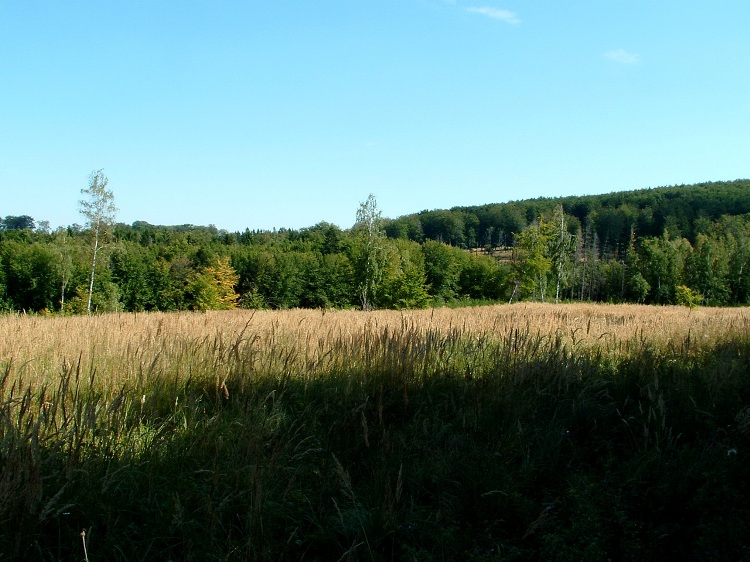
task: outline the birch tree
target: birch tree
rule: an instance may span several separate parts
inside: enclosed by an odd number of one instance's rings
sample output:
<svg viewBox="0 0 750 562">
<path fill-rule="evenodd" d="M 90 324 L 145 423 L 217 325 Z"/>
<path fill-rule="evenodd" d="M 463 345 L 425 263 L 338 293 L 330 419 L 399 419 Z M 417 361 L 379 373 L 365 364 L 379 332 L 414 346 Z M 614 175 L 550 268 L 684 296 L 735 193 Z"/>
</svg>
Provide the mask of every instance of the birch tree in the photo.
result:
<svg viewBox="0 0 750 562">
<path fill-rule="evenodd" d="M 355 237 L 357 241 L 357 250 L 355 259 L 358 291 L 363 310 L 370 310 L 377 304 L 378 294 L 383 280 L 386 257 L 385 242 L 386 237 L 383 228 L 383 222 L 381 213 L 378 208 L 375 196 L 370 194 L 367 200 L 361 203 L 356 215 L 356 223 L 354 227 Z"/>
<path fill-rule="evenodd" d="M 79 211 L 86 219 L 86 224 L 93 234 L 93 252 L 87 303 L 87 312 L 90 314 L 98 253 L 110 229 L 114 223 L 117 208 L 114 203 L 114 195 L 112 191 L 107 189 L 108 179 L 101 169 L 90 173 L 88 187 L 80 192 L 86 197 L 79 201 Z"/>
<path fill-rule="evenodd" d="M 567 231 L 564 211 L 562 205 L 557 205 L 552 216 L 550 228 L 554 230 L 554 234 L 550 238 L 550 250 L 552 262 L 552 272 L 556 281 L 555 303 L 559 303 L 562 288 L 567 282 L 571 274 L 573 253 L 575 250 L 575 241 L 573 236 Z"/>
<path fill-rule="evenodd" d="M 60 312 L 65 313 L 65 298 L 68 287 L 72 278 L 74 268 L 71 244 L 66 229 L 60 228 L 53 241 L 51 247 L 55 257 L 54 268 L 59 280 L 60 290 Z"/>
</svg>

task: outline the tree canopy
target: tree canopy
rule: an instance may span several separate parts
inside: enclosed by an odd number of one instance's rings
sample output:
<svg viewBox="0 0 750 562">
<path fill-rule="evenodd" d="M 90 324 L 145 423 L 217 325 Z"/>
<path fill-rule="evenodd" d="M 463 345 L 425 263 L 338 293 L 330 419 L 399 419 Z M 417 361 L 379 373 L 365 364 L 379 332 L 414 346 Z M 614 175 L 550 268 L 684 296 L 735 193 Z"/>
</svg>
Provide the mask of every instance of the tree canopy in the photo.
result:
<svg viewBox="0 0 750 562">
<path fill-rule="evenodd" d="M 750 305 L 750 182 L 746 180 L 644 190 L 597 196 L 540 199 L 419 213 L 391 220 L 382 218 L 373 195 L 360 205 L 355 226 L 347 231 L 326 222 L 298 230 L 228 232 L 212 226 L 160 226 L 137 220 L 132 224 L 114 223 L 114 203 L 103 175 L 96 171 L 91 177 L 89 206 L 82 206 L 87 224 L 50 231 L 29 216 L 5 218 L 0 229 L 0 310 L 74 312 L 124 310 L 183 310 L 238 307 L 253 308 L 330 307 L 408 308 L 440 304 L 528 300 L 630 302 L 659 304 Z M 106 251 L 95 261 L 104 240 Z M 101 201 L 93 191 L 92 186 L 101 191 Z"/>
</svg>

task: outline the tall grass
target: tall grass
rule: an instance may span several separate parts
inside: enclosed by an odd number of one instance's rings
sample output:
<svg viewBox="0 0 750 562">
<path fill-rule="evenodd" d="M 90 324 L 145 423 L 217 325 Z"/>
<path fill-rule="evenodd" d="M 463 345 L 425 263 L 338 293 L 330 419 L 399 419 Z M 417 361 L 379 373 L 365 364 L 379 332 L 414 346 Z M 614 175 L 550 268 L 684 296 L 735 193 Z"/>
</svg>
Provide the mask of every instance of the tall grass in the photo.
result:
<svg viewBox="0 0 750 562">
<path fill-rule="evenodd" d="M 53 318 L 10 316 L 0 318 L 0 558 L 122 560 L 473 560 L 690 559 L 740 560 L 750 554 L 747 450 L 750 442 L 750 310 L 578 305 L 519 305 L 469 309 L 358 313 L 309 311 L 125 315 Z"/>
</svg>

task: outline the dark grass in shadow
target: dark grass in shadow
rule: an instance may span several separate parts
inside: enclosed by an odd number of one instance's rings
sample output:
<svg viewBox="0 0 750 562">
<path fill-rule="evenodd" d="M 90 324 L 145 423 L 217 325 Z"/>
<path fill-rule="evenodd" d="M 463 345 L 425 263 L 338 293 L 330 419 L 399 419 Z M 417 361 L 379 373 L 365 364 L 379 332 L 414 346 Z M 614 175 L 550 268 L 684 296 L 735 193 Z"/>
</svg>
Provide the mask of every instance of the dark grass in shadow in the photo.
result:
<svg viewBox="0 0 750 562">
<path fill-rule="evenodd" d="M 601 349 L 575 350 L 555 339 L 512 329 L 507 334 L 466 337 L 461 331 L 419 337 L 406 324 L 401 331 L 367 331 L 344 342 L 315 373 L 291 371 L 283 360 L 249 361 L 250 348 L 235 342 L 220 352 L 232 375 L 221 380 L 214 375 L 216 349 L 196 344 L 195 353 L 206 354 L 206 370 L 184 378 L 165 373 L 119 389 L 107 389 L 100 373 L 84 373 L 80 365 L 64 365 L 52 385 L 28 388 L 15 365 L 5 366 L 0 407 L 0 559 L 83 560 L 81 530 L 85 530 L 89 560 L 738 560 L 750 557 L 750 467 L 750 339 L 746 336 L 699 348 L 691 341 L 658 349 L 642 340 L 615 354 Z"/>
</svg>

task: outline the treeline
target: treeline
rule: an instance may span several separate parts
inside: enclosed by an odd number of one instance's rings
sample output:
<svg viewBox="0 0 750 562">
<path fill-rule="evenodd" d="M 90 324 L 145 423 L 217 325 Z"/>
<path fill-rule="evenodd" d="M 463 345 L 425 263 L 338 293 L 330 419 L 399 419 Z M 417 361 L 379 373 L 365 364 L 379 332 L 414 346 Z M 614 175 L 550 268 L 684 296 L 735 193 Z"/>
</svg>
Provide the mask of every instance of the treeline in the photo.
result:
<svg viewBox="0 0 750 562">
<path fill-rule="evenodd" d="M 639 237 L 660 237 L 666 228 L 674 237 L 683 237 L 694 243 L 697 235 L 724 215 L 741 215 L 750 213 L 750 179 L 728 182 L 712 182 L 686 186 L 665 187 L 599 195 L 532 199 L 507 203 L 429 211 L 404 216 L 388 222 L 386 229 L 389 236 L 396 238 L 407 238 L 418 242 L 431 239 L 462 247 L 511 246 L 515 235 L 545 213 L 549 213 L 560 204 L 570 219 L 571 229 L 590 227 L 599 239 L 605 252 L 627 248 L 630 240 L 630 231 L 633 227 Z"/>
<path fill-rule="evenodd" d="M 521 300 L 631 302 L 662 304 L 747 305 L 750 301 L 750 181 L 740 180 L 592 196 L 534 200 L 423 212 L 390 220 L 382 219 L 372 196 L 359 209 L 355 226 L 347 231 L 325 222 L 299 230 L 229 232 L 208 226 L 156 226 L 143 222 L 112 225 L 106 233 L 97 263 L 91 310 L 116 311 L 182 310 L 242 307 L 257 308 L 329 307 L 411 308 L 454 303 Z M 74 225 L 53 231 L 27 216 L 0 219 L 0 310 L 86 313 L 93 252 L 92 230 Z"/>
</svg>

